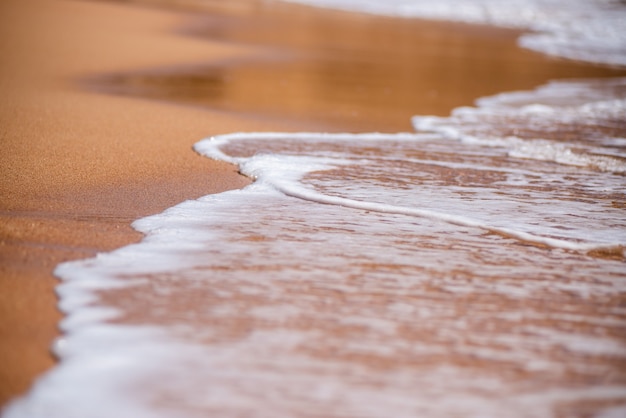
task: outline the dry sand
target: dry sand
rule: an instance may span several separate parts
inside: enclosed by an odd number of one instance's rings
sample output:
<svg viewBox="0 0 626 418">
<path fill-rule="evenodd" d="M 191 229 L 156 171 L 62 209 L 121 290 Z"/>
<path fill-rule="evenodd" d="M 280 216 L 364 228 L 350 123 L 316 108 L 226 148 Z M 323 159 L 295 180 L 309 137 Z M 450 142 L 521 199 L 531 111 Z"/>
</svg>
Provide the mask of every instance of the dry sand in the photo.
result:
<svg viewBox="0 0 626 418">
<path fill-rule="evenodd" d="M 160 211 L 183 200 L 238 187 L 248 183 L 231 166 L 203 159 L 192 152 L 191 144 L 208 135 L 239 131 L 290 130 L 409 130 L 408 116 L 415 113 L 445 114 L 454 106 L 469 105 L 475 97 L 506 90 L 529 88 L 550 78 L 616 75 L 614 71 L 547 58 L 514 47 L 515 32 L 456 25 L 386 19 L 339 13 L 313 13 L 306 8 L 291 6 L 261 6 L 255 1 L 206 2 L 212 15 L 190 15 L 180 10 L 158 10 L 126 5 L 58 0 L 4 0 L 0 5 L 0 42 L 2 48 L 0 118 L 2 149 L 0 156 L 0 406 L 29 387 L 35 377 L 55 363 L 49 351 L 61 317 L 55 306 L 53 269 L 61 261 L 93 255 L 141 239 L 129 225 L 133 219 Z M 398 39 L 398 47 L 390 51 L 383 39 Z M 158 99 L 140 101 L 136 96 Z"/>
</svg>

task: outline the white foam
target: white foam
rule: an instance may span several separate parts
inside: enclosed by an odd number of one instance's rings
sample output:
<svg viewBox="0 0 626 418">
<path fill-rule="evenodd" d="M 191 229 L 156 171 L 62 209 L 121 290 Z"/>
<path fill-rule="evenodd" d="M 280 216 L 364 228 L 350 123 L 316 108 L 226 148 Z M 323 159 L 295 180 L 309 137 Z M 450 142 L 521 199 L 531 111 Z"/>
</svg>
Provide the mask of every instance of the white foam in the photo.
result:
<svg viewBox="0 0 626 418">
<path fill-rule="evenodd" d="M 188 355 L 191 350 L 188 345 L 177 344 L 168 338 L 164 338 L 163 331 L 155 328 L 117 325 L 108 325 L 100 323 L 80 330 L 72 330 L 67 342 L 61 340 L 56 344 L 65 346 L 58 351 L 61 355 L 62 365 L 38 380 L 29 397 L 13 403 L 3 412 L 3 417 L 40 418 L 80 418 L 88 416 L 95 418 L 109 418 L 114 416 L 143 417 L 164 417 L 171 416 L 165 411 L 146 407 L 142 388 L 149 382 L 150 374 L 149 365 L 152 361 L 172 363 L 179 355 Z"/>
<path fill-rule="evenodd" d="M 601 156 L 576 153 L 569 147 L 562 144 L 545 141 L 520 141 L 509 153 L 510 156 L 518 158 L 524 158 L 556 162 L 561 164 L 585 167 L 593 167 L 603 171 L 619 173 L 626 173 L 626 161 L 616 158 L 608 156 Z"/>
<path fill-rule="evenodd" d="M 489 0 L 440 0 L 435 2 L 427 0 L 388 0 L 384 1 L 372 0 L 286 0 L 288 1 L 322 7 L 384 15 L 467 22 L 528 30 L 532 32 L 522 36 L 519 41 L 521 46 L 552 55 L 579 60 L 625 66 L 626 62 L 626 6 L 618 0 L 517 0 L 511 1 Z"/>
<path fill-rule="evenodd" d="M 620 173 L 626 172 L 626 156 L 623 151 L 622 139 L 601 134 L 602 128 L 620 124 L 626 119 L 626 99 L 621 96 L 626 83 L 626 77 L 602 81 L 554 81 L 533 91 L 503 93 L 495 96 L 482 98 L 477 101 L 478 107 L 466 107 L 455 109 L 450 117 L 417 116 L 412 119 L 417 131 L 436 132 L 448 138 L 478 145 L 507 148 L 510 156 L 514 157 L 556 162 L 560 164 L 587 167 L 602 171 Z M 502 130 L 537 130 L 545 135 L 562 130 L 566 133 L 572 126 L 596 130 L 600 136 L 596 138 L 589 138 L 584 135 L 577 135 L 577 142 L 568 142 L 558 138 L 553 140 L 536 137 L 523 139 L 512 135 L 502 136 Z"/>
<path fill-rule="evenodd" d="M 593 229 L 582 228 L 579 235 L 562 234 L 563 239 L 540 234 L 547 224 L 541 222 L 536 229 L 518 221 L 524 217 L 519 210 L 509 217 L 510 212 L 502 210 L 505 200 L 493 200 L 495 212 L 488 210 L 487 188 L 480 191 L 482 196 L 473 203 L 482 205 L 488 216 L 484 217 L 467 216 L 461 199 L 454 197 L 454 192 L 443 197 L 456 206 L 457 210 L 429 209 L 433 207 L 445 208 L 445 199 L 432 205 L 427 203 L 422 207 L 383 203 L 375 200 L 357 199 L 321 193 L 310 187 L 302 184 L 302 177 L 309 173 L 352 164 L 349 158 L 338 159 L 301 156 L 258 155 L 250 158 L 237 158 L 224 155 L 220 148 L 231 142 L 251 140 L 264 141 L 287 139 L 294 141 L 331 141 L 335 143 L 346 141 L 369 146 L 368 142 L 392 141 L 410 141 L 422 143 L 426 152 L 437 144 L 429 146 L 433 136 L 368 134 L 319 135 L 310 133 L 289 134 L 275 133 L 263 134 L 234 134 L 208 139 L 196 145 L 196 150 L 208 156 L 215 157 L 238 164 L 243 173 L 278 190 L 286 195 L 314 202 L 342 206 L 362 210 L 429 218 L 469 227 L 479 228 L 525 241 L 569 250 L 584 251 L 614 249 L 619 251 L 626 246 L 626 234 L 612 227 L 616 214 L 607 219 L 608 225 L 603 228 L 597 223 Z M 544 142 L 538 143 L 516 140 L 516 146 L 508 152 L 509 156 L 554 161 L 568 164 L 589 166 L 593 156 L 573 157 L 566 146 Z M 420 184 L 409 197 L 419 202 L 421 192 L 432 201 L 440 192 Z M 577 209 L 566 205 L 549 208 L 553 214 L 573 212 L 581 213 L 582 205 Z M 606 157 L 594 160 L 596 165 L 605 169 L 613 167 L 613 160 Z M 494 145 L 492 141 L 480 141 L 476 139 L 472 143 Z M 511 139 L 497 141 L 496 145 L 511 144 Z M 622 172 L 623 163 L 618 162 L 614 171 Z M 622 181 L 617 177 L 615 188 L 621 189 Z M 548 208 L 542 208 L 538 216 L 545 215 Z M 444 161 L 439 160 L 432 163 L 446 165 Z M 386 189 L 384 196 L 392 196 Z M 459 168 L 458 164 L 451 163 L 452 167 Z M 407 163 L 411 159 L 401 158 Z M 571 235 L 575 240 L 566 239 Z M 528 201 L 533 206 L 536 202 Z M 500 167 L 496 170 L 507 170 Z"/>
<path fill-rule="evenodd" d="M 398 152 L 429 146 L 439 153 L 455 143 L 424 134 L 372 135 L 261 134 L 260 145 L 282 142 L 315 144 L 320 156 L 263 154 L 241 157 L 226 153 L 228 146 L 256 138 L 250 133 L 201 142 L 197 147 L 213 155 L 225 155 L 260 178 L 248 188 L 190 201 L 134 223 L 149 236 L 142 242 L 93 259 L 63 264 L 57 272 L 64 278 L 62 300 L 79 299 L 67 305 L 66 336 L 56 344 L 62 362 L 27 395 L 4 412 L 6 418 L 135 416 L 140 417 L 254 416 L 261 408 L 268 416 L 287 417 L 315 409 L 320 415 L 392 416 L 549 416 L 556 404 L 577 399 L 598 400 L 620 398 L 626 391 L 622 386 L 603 384 L 580 388 L 555 385 L 548 390 L 521 388 L 496 374 L 476 374 L 473 370 L 430 361 L 441 356 L 506 365 L 531 373 L 590 373 L 581 365 L 552 358 L 551 346 L 563 343 L 575 356 L 601 353 L 604 359 L 613 359 L 619 343 L 607 336 L 600 340 L 576 328 L 580 323 L 613 330 L 621 321 L 599 324 L 586 308 L 578 315 L 559 321 L 574 328 L 551 339 L 531 338 L 512 327 L 492 331 L 480 324 L 506 312 L 531 319 L 532 302 L 550 295 L 574 295 L 578 298 L 607 298 L 624 291 L 623 263 L 581 257 L 563 281 L 563 265 L 571 261 L 569 253 L 511 246 L 511 240 L 485 234 L 475 228 L 371 210 L 355 210 L 335 203 L 320 205 L 283 195 L 282 189 L 311 193 L 311 183 L 298 182 L 306 172 L 359 164 L 374 169 L 375 155 L 350 157 L 349 148 L 389 145 L 385 167 Z M 101 289 L 133 289 L 125 281 L 137 288 L 132 304 L 151 300 L 144 314 L 157 318 L 149 325 L 117 325 L 107 323 L 109 312 L 103 310 L 97 294 Z M 159 322 L 160 305 L 174 299 L 206 301 L 199 307 Z M 489 296 L 487 304 L 477 297 L 469 315 L 459 315 L 454 300 L 464 294 Z M 550 332 L 544 323 L 556 320 L 537 312 L 535 335 Z M 390 364 L 408 358 L 399 368 L 376 367 L 377 362 Z M 408 339 L 405 330 L 414 330 L 420 338 Z M 129 307 L 116 304 L 116 315 Z M 501 307 L 491 300 L 507 301 Z"/>
</svg>

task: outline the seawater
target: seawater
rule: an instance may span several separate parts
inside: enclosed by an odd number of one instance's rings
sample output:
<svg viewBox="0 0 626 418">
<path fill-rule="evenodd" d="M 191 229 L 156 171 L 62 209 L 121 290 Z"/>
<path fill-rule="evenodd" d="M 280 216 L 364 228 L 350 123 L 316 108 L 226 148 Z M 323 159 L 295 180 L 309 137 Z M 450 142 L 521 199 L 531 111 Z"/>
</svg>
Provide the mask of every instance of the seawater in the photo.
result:
<svg viewBox="0 0 626 418">
<path fill-rule="evenodd" d="M 626 5 L 620 0 L 440 0 L 435 2 L 426 0 L 287 0 L 291 2 L 358 12 L 395 16 L 466 22 L 529 30 L 518 39 L 521 46 L 551 55 L 592 62 L 597 62 L 622 66 L 626 65 Z"/>
<path fill-rule="evenodd" d="M 244 133 L 209 138 L 195 145 L 199 153 L 235 164 L 255 182 L 247 188 L 188 201 L 133 224 L 147 236 L 141 243 L 58 267 L 60 306 L 66 315 L 61 325 L 65 335 L 54 345 L 61 364 L 39 380 L 29 395 L 6 408 L 5 417 L 173 417 L 240 416 L 479 417 L 624 416 L 626 409 L 626 79 L 556 81 L 531 91 L 507 93 L 480 99 L 475 107 L 458 108 L 448 117 L 415 116 L 415 132 L 394 134 Z"/>
<path fill-rule="evenodd" d="M 219 416 L 511 416 L 573 416 L 582 407 L 601 416 L 620 416 L 626 403 L 625 269 L 626 227 L 626 118 L 626 79 L 554 83 L 532 92 L 511 93 L 480 100 L 480 107 L 457 109 L 449 118 L 415 117 L 416 134 L 234 134 L 208 139 L 195 145 L 199 153 L 234 163 L 256 182 L 247 188 L 185 202 L 158 215 L 136 221 L 133 226 L 147 235 L 144 241 L 92 259 L 62 264 L 55 272 L 65 280 L 59 288 L 65 335 L 54 347 L 62 364 L 39 381 L 30 396 L 9 408 L 6 417 Z"/>
</svg>

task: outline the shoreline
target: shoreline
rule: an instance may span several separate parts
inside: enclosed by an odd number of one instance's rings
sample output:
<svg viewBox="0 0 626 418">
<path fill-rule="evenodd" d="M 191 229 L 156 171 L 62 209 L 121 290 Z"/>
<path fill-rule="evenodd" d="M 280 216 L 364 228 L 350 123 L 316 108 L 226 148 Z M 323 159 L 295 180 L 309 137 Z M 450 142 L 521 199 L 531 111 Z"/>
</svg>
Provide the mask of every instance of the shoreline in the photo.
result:
<svg viewBox="0 0 626 418">
<path fill-rule="evenodd" d="M 138 241 L 142 236 L 129 225 L 135 219 L 161 211 L 181 201 L 242 186 L 248 183 L 232 166 L 207 160 L 194 153 L 191 145 L 209 135 L 240 129 L 289 129 L 289 123 L 280 124 L 218 112 L 187 109 L 174 105 L 99 95 L 78 90 L 66 81 L 101 68 L 137 68 L 170 61 L 189 62 L 213 55 L 217 57 L 247 53 L 239 48 L 226 48 L 177 36 L 172 29 L 183 19 L 181 15 L 109 4 L 44 0 L 32 2 L 3 2 L 1 14 L 4 20 L 2 38 L 8 61 L 0 70 L 4 96 L 0 109 L 3 138 L 1 199 L 0 268 L 0 406 L 27 390 L 35 378 L 55 364 L 49 349 L 57 335 L 60 320 L 54 288 L 58 283 L 52 271 L 61 262 L 90 256 Z"/>
<path fill-rule="evenodd" d="M 308 87 L 312 78 L 294 78 L 302 68 L 297 66 L 290 79 L 295 80 L 284 101 L 273 99 L 269 112 L 258 110 L 277 81 L 268 81 L 270 89 L 252 74 L 271 75 L 278 69 L 268 57 L 268 46 L 247 43 L 254 32 L 239 31 L 255 9 L 236 10 L 230 19 L 241 18 L 218 40 L 180 35 L 190 16 L 184 13 L 107 3 L 32 0 L 28 2 L 9 1 L 0 6 L 5 22 L 2 35 L 8 64 L 0 69 L 5 96 L 0 109 L 6 151 L 2 158 L 1 252 L 0 309 L 0 359 L 0 406 L 25 391 L 36 377 L 55 363 L 49 352 L 61 316 L 56 309 L 54 268 L 63 261 L 87 257 L 141 240 L 141 235 L 130 227 L 132 220 L 159 212 L 183 200 L 240 187 L 250 183 L 231 166 L 199 157 L 190 147 L 204 137 L 230 132 L 281 130 L 371 130 L 371 126 L 381 126 L 381 130 L 398 130 L 397 108 L 388 114 L 364 105 L 386 97 L 384 92 L 365 98 L 358 88 L 346 91 L 346 100 L 335 106 L 333 84 L 319 82 L 329 93 L 316 97 Z M 184 95 L 175 98 L 162 92 L 179 90 L 180 84 L 199 75 L 188 69 L 207 62 L 255 64 L 231 67 L 236 78 L 220 101 L 194 102 Z M 155 95 L 140 92 L 112 95 L 78 89 L 71 80 L 94 74 L 121 74 L 147 80 Z M 554 60 L 516 47 L 511 54 L 535 63 L 544 62 L 555 73 L 572 69 L 577 74 L 625 74 L 604 67 Z M 353 28 L 343 28 L 348 34 L 361 27 L 355 42 L 367 43 L 363 34 L 369 33 L 379 19 L 340 12 L 320 12 L 320 16 L 354 16 Z M 283 63 L 312 60 L 306 57 L 327 54 L 314 45 L 303 57 L 295 53 L 297 45 L 279 44 L 281 52 L 289 56 Z M 365 89 L 373 87 L 368 81 L 381 79 L 379 71 L 365 71 L 360 77 Z M 423 35 L 435 39 L 449 29 L 446 23 L 435 22 L 428 29 L 441 31 Z M 282 37 L 274 23 L 265 42 L 276 42 L 280 37 L 296 42 L 293 37 Z M 547 75 L 543 74 L 521 81 L 499 80 L 504 85 L 520 86 Z M 477 47 L 489 42 L 488 30 L 476 40 Z M 434 110 L 433 98 L 422 97 L 423 106 Z M 175 71 L 155 70 L 157 77 L 145 68 L 168 68 Z M 312 28 L 304 45 L 315 41 Z M 457 89 L 474 76 L 457 80 Z M 480 90 L 490 81 L 484 79 L 474 87 Z M 294 32 L 304 22 L 294 18 Z M 361 109 L 355 116 L 350 112 L 361 102 Z M 401 101 L 407 112 L 416 107 Z M 343 77 L 360 73 L 352 68 Z M 440 105 L 436 112 L 443 112 L 449 104 Z M 314 68 L 313 74 L 332 74 Z M 290 4 L 289 10 L 305 9 Z M 510 40 L 501 48 L 510 49 Z M 399 86 L 407 81 L 399 77 Z"/>
<path fill-rule="evenodd" d="M 176 103 L 201 108 L 259 116 L 278 121 L 288 118 L 315 131 L 387 132 L 412 131 L 410 120 L 413 115 L 447 116 L 453 108 L 473 105 L 475 99 L 507 91 L 530 90 L 550 80 L 625 76 L 626 69 L 552 57 L 520 47 L 516 42 L 524 31 L 458 22 L 431 21 L 415 18 L 398 18 L 315 8 L 287 3 L 279 3 L 242 13 L 225 12 L 207 5 L 203 10 L 212 16 L 197 16 L 180 26 L 177 32 L 199 40 L 255 48 L 258 53 L 242 58 L 168 66 L 157 66 L 137 71 L 100 72 L 82 80 L 82 86 L 96 92 Z M 278 98 L 268 102 L 267 97 Z"/>
</svg>

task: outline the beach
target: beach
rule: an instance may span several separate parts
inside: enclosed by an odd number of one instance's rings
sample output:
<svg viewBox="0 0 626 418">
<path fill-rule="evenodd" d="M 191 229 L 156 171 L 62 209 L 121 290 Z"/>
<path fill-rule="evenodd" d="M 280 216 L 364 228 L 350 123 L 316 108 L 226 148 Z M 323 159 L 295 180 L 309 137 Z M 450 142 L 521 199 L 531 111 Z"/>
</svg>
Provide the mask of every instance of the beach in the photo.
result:
<svg viewBox="0 0 626 418">
<path fill-rule="evenodd" d="M 401 132 L 411 130 L 410 117 L 416 114 L 445 116 L 455 107 L 472 105 L 476 98 L 505 91 L 531 89 L 554 78 L 622 76 L 624 71 L 548 57 L 516 47 L 517 31 L 458 24 L 406 21 L 339 12 L 323 12 L 301 6 L 235 2 L 229 7 L 191 5 L 163 8 L 108 3 L 34 0 L 3 2 L 1 8 L 3 49 L 1 119 L 4 150 L 2 154 L 2 214 L 0 299 L 0 405 L 25 392 L 36 378 L 56 363 L 50 351 L 61 316 L 56 307 L 54 268 L 61 262 L 89 257 L 141 240 L 141 235 L 129 226 L 135 219 L 158 213 L 180 202 L 251 184 L 233 165 L 200 157 L 191 146 L 204 137 L 235 132 L 299 131 L 332 132 Z M 398 42 L 396 50 L 369 40 L 407 36 L 410 41 Z M 138 322 L 131 314 L 129 323 Z"/>
<path fill-rule="evenodd" d="M 57 284 L 51 272 L 60 261 L 93 255 L 141 239 L 128 224 L 138 217 L 157 212 L 182 200 L 241 186 L 247 183 L 233 167 L 204 160 L 191 151 L 191 144 L 210 133 L 244 129 L 266 129 L 272 125 L 259 120 L 88 93 L 76 88 L 72 79 L 104 69 L 134 69 L 169 62 L 191 62 L 209 56 L 233 56 L 247 51 L 176 37 L 168 33 L 181 19 L 174 14 L 96 3 L 43 1 L 34 3 L 4 2 L 2 6 L 3 48 L 7 57 L 2 67 L 2 131 L 5 150 L 2 154 L 2 283 L 1 394 L 2 403 L 25 390 L 36 376 L 55 363 L 48 348 L 58 334 L 57 324 L 60 319 L 53 287 Z"/>
</svg>

